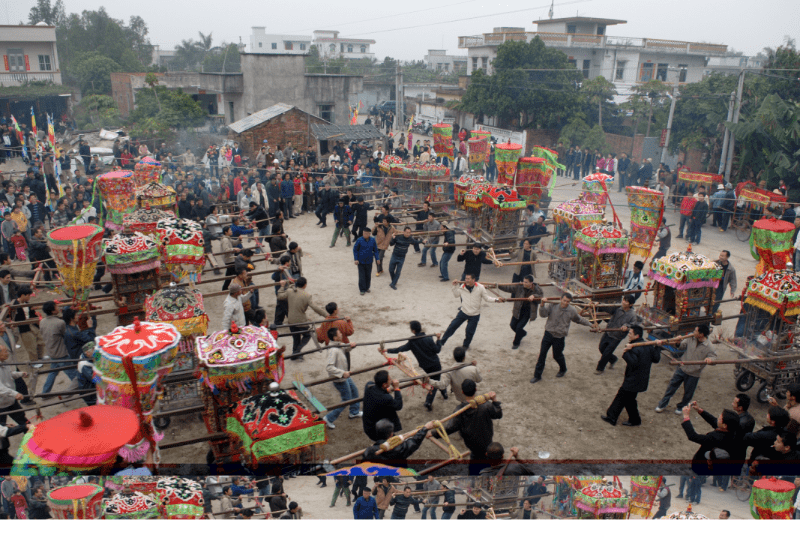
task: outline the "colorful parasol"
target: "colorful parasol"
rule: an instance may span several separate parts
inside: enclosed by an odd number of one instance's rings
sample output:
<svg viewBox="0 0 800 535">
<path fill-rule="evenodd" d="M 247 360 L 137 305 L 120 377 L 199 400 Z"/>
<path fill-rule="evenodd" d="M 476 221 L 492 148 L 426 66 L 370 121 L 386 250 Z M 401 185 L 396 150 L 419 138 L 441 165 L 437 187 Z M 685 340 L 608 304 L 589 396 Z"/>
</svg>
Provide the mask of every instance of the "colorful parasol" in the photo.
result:
<svg viewBox="0 0 800 535">
<path fill-rule="evenodd" d="M 784 316 L 793 316 L 800 313 L 800 275 L 788 270 L 769 270 L 764 273 L 755 277 L 750 280 L 745 293 L 745 303 L 752 305 L 773 314 L 779 312 Z"/>
<path fill-rule="evenodd" d="M 156 487 L 156 492 L 163 505 L 167 519 L 198 519 L 203 516 L 204 506 L 203 490 L 200 484 L 192 480 L 178 477 L 160 477 Z"/>
<path fill-rule="evenodd" d="M 750 238 L 750 251 L 754 259 L 760 261 L 756 267 L 756 274 L 760 274 L 770 269 L 785 269 L 788 263 L 792 262 L 794 251 L 794 240 L 795 226 L 791 223 L 772 217 L 768 219 L 762 219 L 753 223 L 752 232 Z"/>
<path fill-rule="evenodd" d="M 145 321 L 173 324 L 183 337 L 194 335 L 205 335 L 208 327 L 208 317 L 204 310 L 203 295 L 199 290 L 172 285 L 154 293 L 146 298 L 145 307 Z"/>
<path fill-rule="evenodd" d="M 663 216 L 665 201 L 663 192 L 636 186 L 627 186 L 626 190 L 628 198 L 628 205 L 631 210 L 631 228 L 630 239 L 632 255 L 639 255 L 647 258 L 650 254 Z"/>
<path fill-rule="evenodd" d="M 158 183 L 161 179 L 161 170 L 162 166 L 160 162 L 150 157 L 144 157 L 134 166 L 134 179 L 137 187 L 141 187 L 151 183 Z"/>
<path fill-rule="evenodd" d="M 94 484 L 78 484 L 61 487 L 51 490 L 47 495 L 47 500 L 54 517 L 61 520 L 80 519 L 95 519 L 100 518 L 103 493 L 103 488 Z"/>
<path fill-rule="evenodd" d="M 107 212 L 107 216 L 106 227 L 119 231 L 123 229 L 123 219 L 124 215 L 133 211 L 136 209 L 135 185 L 133 174 L 129 171 L 118 170 L 100 175 L 97 179 L 97 185 L 105 205 Z"/>
<path fill-rule="evenodd" d="M 277 357 L 278 345 L 269 330 L 263 327 L 251 326 L 239 327 L 234 325 L 231 331 L 220 331 L 207 336 L 197 337 L 196 343 L 201 379 L 211 391 L 234 389 L 241 391 L 251 390 L 251 383 L 255 381 L 262 382 L 268 380 L 280 382 L 283 377 L 283 356 Z"/>
<path fill-rule="evenodd" d="M 547 161 L 543 158 L 535 157 L 525 157 L 518 160 L 517 181 L 517 189 L 520 196 L 530 200 L 540 200 L 545 190 L 550 191 L 551 186 L 556 183 L 552 180 L 553 174 L 552 169 L 547 165 Z"/>
<path fill-rule="evenodd" d="M 152 208 L 166 210 L 174 210 L 176 202 L 177 196 L 176 192 L 172 187 L 164 185 L 159 182 L 152 182 L 135 189 L 138 208 Z"/>
<path fill-rule="evenodd" d="M 723 273 L 722 268 L 715 262 L 702 255 L 692 252 L 678 252 L 652 261 L 649 277 L 665 285 L 679 290 L 691 288 L 707 287 L 716 288 Z"/>
<path fill-rule="evenodd" d="M 123 217 L 123 227 L 134 232 L 139 232 L 146 235 L 155 240 L 161 240 L 157 229 L 157 224 L 161 219 L 170 218 L 175 218 L 175 214 L 171 211 L 152 208 L 141 208 Z"/>
<path fill-rule="evenodd" d="M 577 229 L 595 223 L 600 223 L 603 219 L 603 212 L 596 203 L 579 200 L 570 200 L 561 204 L 553 210 L 553 217 L 557 223 L 565 223 L 571 227 Z"/>
<path fill-rule="evenodd" d="M 580 231 L 575 234 L 575 247 L 594 254 L 615 253 L 624 253 L 628 252 L 628 239 L 621 230 L 608 225 L 598 223 L 583 227 Z"/>
<path fill-rule="evenodd" d="M 513 185 L 516 173 L 518 161 L 522 153 L 522 145 L 511 143 L 495 144 L 495 163 L 497 167 L 497 183 L 502 184 Z"/>
<path fill-rule="evenodd" d="M 452 137 L 452 132 L 453 128 L 451 124 L 441 123 L 432 126 L 432 129 L 434 141 L 434 149 L 438 157 L 447 157 L 451 163 L 454 159 L 454 149 Z"/>
<path fill-rule="evenodd" d="M 390 466 L 378 463 L 367 462 L 363 462 L 356 465 L 325 474 L 327 476 L 335 477 L 336 476 L 365 476 L 372 477 L 377 476 L 400 477 L 409 477 L 416 476 L 417 472 L 413 469 L 401 467 Z"/>
<path fill-rule="evenodd" d="M 164 323 L 139 322 L 136 318 L 134 325 L 118 327 L 105 336 L 98 336 L 95 340 L 94 369 L 94 380 L 96 384 L 98 404 L 123 406 L 135 411 L 141 423 L 140 434 L 119 452 L 126 460 L 133 461 L 145 458 L 149 448 L 154 448 L 157 441 L 161 439 L 152 426 L 152 416 L 161 386 L 162 379 L 172 371 L 181 336 L 174 326 Z"/>
<path fill-rule="evenodd" d="M 558 163 L 558 154 L 556 151 L 540 146 L 534 146 L 531 150 L 531 156 L 544 159 L 548 168 L 554 172 L 557 168 L 563 170 L 567 168 L 562 164 Z"/>
<path fill-rule="evenodd" d="M 483 170 L 485 164 L 488 160 L 490 149 L 490 145 L 491 133 L 486 131 L 478 130 L 473 130 L 470 137 L 467 142 L 469 155 L 469 168 L 474 171 L 479 171 Z"/>
<path fill-rule="evenodd" d="M 576 508 L 591 513 L 596 516 L 601 514 L 618 513 L 627 513 L 629 509 L 629 498 L 618 488 L 609 483 L 604 485 L 602 484 L 594 483 L 580 489 L 575 493 L 574 504 Z"/>
<path fill-rule="evenodd" d="M 147 495 L 137 492 L 130 493 L 120 493 L 108 500 L 104 500 L 104 519 L 153 519 L 161 517 L 157 501 Z"/>
<path fill-rule="evenodd" d="M 80 308 L 79 302 L 85 303 L 91 291 L 97 263 L 101 256 L 101 249 L 103 230 L 100 226 L 88 224 L 64 226 L 50 231 L 47 236 L 50 248 L 63 282 L 62 288 L 65 294 Z"/>
<path fill-rule="evenodd" d="M 160 254 L 157 243 L 150 238 L 138 232 L 130 234 L 118 234 L 104 243 L 104 261 L 109 272 L 115 274 L 131 274 L 160 268 Z"/>
<path fill-rule="evenodd" d="M 96 405 L 69 411 L 44 421 L 29 430 L 23 438 L 11 474 L 23 476 L 50 476 L 62 472 L 89 471 L 114 462 L 120 449 L 137 435 L 140 426 L 136 415 L 132 410 L 122 407 L 113 407 Z"/>
<path fill-rule="evenodd" d="M 163 264 L 178 282 L 188 275 L 193 282 L 199 281 L 206 260 L 204 252 L 202 228 L 199 223 L 186 219 L 165 218 L 159 221 L 156 228 L 160 235 L 163 251 Z"/>
<path fill-rule="evenodd" d="M 710 186 L 714 184 L 723 184 L 723 176 L 719 174 L 701 172 L 681 171 L 678 174 L 678 180 L 682 180 L 686 182 Z"/>
<path fill-rule="evenodd" d="M 524 199 L 520 199 L 515 190 L 507 186 L 503 187 L 488 186 L 482 191 L 481 198 L 483 203 L 492 208 L 504 211 L 510 211 L 519 210 L 525 208 L 527 204 Z"/>
<path fill-rule="evenodd" d="M 583 198 L 587 201 L 596 203 L 603 209 L 609 200 L 608 191 L 608 184 L 613 184 L 615 177 L 602 173 L 593 173 L 582 178 L 582 189 L 584 192 Z"/>
<path fill-rule="evenodd" d="M 753 483 L 752 491 L 750 497 L 750 508 L 752 516 L 757 519 L 789 519 L 793 518 L 794 506 L 794 497 L 795 487 L 792 483 L 778 479 L 774 478 L 763 478 Z"/>
<path fill-rule="evenodd" d="M 279 454 L 291 453 L 301 449 L 327 443 L 324 421 L 318 416 L 312 413 L 303 406 L 294 390 L 285 391 L 279 390 L 272 392 L 249 397 L 236 404 L 226 423 L 226 431 L 240 442 L 245 454 L 254 464 Z"/>
<path fill-rule="evenodd" d="M 663 476 L 631 476 L 631 492 L 629 501 L 630 511 L 630 515 L 634 514 L 645 518 L 649 517 L 651 511 L 659 489 L 663 480 Z"/>
</svg>

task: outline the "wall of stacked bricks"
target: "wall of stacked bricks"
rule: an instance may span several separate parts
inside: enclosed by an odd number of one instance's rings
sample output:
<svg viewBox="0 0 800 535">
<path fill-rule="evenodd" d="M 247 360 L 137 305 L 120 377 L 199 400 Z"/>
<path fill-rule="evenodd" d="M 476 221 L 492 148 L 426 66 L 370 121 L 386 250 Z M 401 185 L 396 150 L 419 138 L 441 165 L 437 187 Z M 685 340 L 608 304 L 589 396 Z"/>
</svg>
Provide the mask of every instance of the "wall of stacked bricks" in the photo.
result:
<svg viewBox="0 0 800 535">
<path fill-rule="evenodd" d="M 260 149 L 265 138 L 274 152 L 276 145 L 283 147 L 290 141 L 295 149 L 304 150 L 309 143 L 315 150 L 317 144 L 311 133 L 311 124 L 326 124 L 323 120 L 305 113 L 295 108 L 266 122 L 240 134 L 233 132 L 229 133 L 229 138 L 239 142 L 245 156 L 253 160 Z"/>
</svg>

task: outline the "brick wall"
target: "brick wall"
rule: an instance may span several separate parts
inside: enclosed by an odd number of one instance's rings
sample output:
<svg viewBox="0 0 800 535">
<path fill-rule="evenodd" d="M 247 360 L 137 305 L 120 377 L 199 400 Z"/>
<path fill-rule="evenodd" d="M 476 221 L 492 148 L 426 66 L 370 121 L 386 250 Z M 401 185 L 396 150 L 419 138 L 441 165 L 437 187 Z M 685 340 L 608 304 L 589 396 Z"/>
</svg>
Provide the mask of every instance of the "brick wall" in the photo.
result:
<svg viewBox="0 0 800 535">
<path fill-rule="evenodd" d="M 112 96 L 118 107 L 121 117 L 128 117 L 133 110 L 128 105 L 133 102 L 133 91 L 131 81 L 131 75 L 127 73 L 111 73 Z"/>
<path fill-rule="evenodd" d="M 696 149 L 690 149 L 681 155 L 684 162 L 691 170 L 703 172 L 702 158 L 703 156 L 703 151 Z M 712 169 L 708 171 L 716 173 L 719 167 Z M 716 163 L 718 167 L 718 161 Z"/>
<path fill-rule="evenodd" d="M 559 134 L 560 132 L 556 130 L 540 130 L 528 129 L 526 139 L 526 150 L 529 151 L 532 147 L 537 146 L 552 147 L 557 145 Z"/>
<path fill-rule="evenodd" d="M 614 134 L 606 134 L 606 139 L 611 148 L 611 151 L 618 156 L 623 152 L 627 154 L 632 158 L 641 161 L 643 144 L 645 135 L 639 134 L 635 136 L 635 143 L 633 138 Z"/>
<path fill-rule="evenodd" d="M 239 135 L 232 131 L 228 137 L 234 141 L 238 141 L 245 155 L 253 159 L 262 145 L 264 139 L 268 139 L 268 144 L 274 149 L 277 144 L 284 148 L 289 141 L 294 148 L 304 150 L 308 144 L 316 151 L 316 140 L 312 137 L 310 124 L 326 124 L 323 120 L 312 116 L 295 108 Z"/>
</svg>

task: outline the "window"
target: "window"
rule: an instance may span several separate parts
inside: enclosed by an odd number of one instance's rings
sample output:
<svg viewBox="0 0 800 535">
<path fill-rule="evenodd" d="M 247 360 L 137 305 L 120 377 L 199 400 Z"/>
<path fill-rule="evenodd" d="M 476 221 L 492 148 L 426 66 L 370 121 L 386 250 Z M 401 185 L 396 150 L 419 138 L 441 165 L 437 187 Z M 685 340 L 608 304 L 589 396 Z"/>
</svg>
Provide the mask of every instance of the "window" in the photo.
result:
<svg viewBox="0 0 800 535">
<path fill-rule="evenodd" d="M 576 32 L 576 25 L 567 25 L 567 33 L 570 34 L 575 34 Z"/>
<path fill-rule="evenodd" d="M 344 44 L 340 44 L 340 52 L 343 53 L 344 53 L 345 49 L 345 45 Z"/>
<path fill-rule="evenodd" d="M 616 81 L 617 80 L 622 80 L 624 79 L 624 75 L 625 67 L 627 62 L 625 61 L 618 61 L 617 64 L 615 76 Z"/>
<path fill-rule="evenodd" d="M 234 102 L 230 101 L 228 103 L 229 108 L 230 122 L 235 122 L 234 106 Z"/>
<path fill-rule="evenodd" d="M 293 43 L 291 42 L 284 42 L 285 51 L 286 50 L 293 50 Z"/>
<path fill-rule="evenodd" d="M 655 77 L 663 82 L 667 82 L 667 74 L 669 65 L 667 64 L 659 63 L 657 66 L 656 75 Z"/>
<path fill-rule="evenodd" d="M 646 63 L 642 63 L 640 68 L 640 72 L 639 81 L 644 82 L 650 81 L 654 76 L 654 68 L 655 68 L 654 64 L 648 62 Z"/>
<path fill-rule="evenodd" d="M 604 26 L 598 26 L 597 29 L 596 34 L 601 36 L 606 34 L 605 33 L 606 27 Z"/>
<path fill-rule="evenodd" d="M 330 52 L 333 53 L 335 52 L 335 44 L 331 44 L 329 47 Z"/>
<path fill-rule="evenodd" d="M 38 55 L 39 67 L 40 71 L 50 71 L 52 70 L 51 66 L 50 55 Z"/>
<path fill-rule="evenodd" d="M 472 69 L 473 71 L 478 70 L 478 58 L 476 57 L 472 57 Z"/>
<path fill-rule="evenodd" d="M 273 43 L 272 42 L 271 47 L 273 50 L 277 50 L 277 43 Z"/>
<path fill-rule="evenodd" d="M 568 59 L 568 63 L 572 65 L 573 67 L 577 69 L 577 60 L 573 58 L 569 58 L 571 59 Z"/>
<path fill-rule="evenodd" d="M 584 77 L 588 79 L 590 75 L 590 72 L 591 60 L 583 60 L 582 72 Z"/>
<path fill-rule="evenodd" d="M 678 66 L 679 72 L 679 82 L 682 83 L 686 82 L 688 73 L 688 65 L 683 64 L 679 64 Z"/>
<path fill-rule="evenodd" d="M 367 48 L 366 45 L 361 45 L 360 47 L 360 51 L 361 53 L 365 53 L 367 52 Z"/>
<path fill-rule="evenodd" d="M 25 72 L 25 61 L 24 54 L 22 49 L 8 49 L 8 63 L 9 71 L 14 72 Z"/>
<path fill-rule="evenodd" d="M 305 43 L 301 43 L 300 46 L 300 50 L 306 50 L 306 45 Z"/>
<path fill-rule="evenodd" d="M 353 45 L 348 45 L 347 48 L 347 52 L 349 53 L 353 53 Z"/>
<path fill-rule="evenodd" d="M 482 65 L 481 67 L 486 73 L 487 71 L 488 61 L 488 57 L 482 57 L 481 60 Z"/>
<path fill-rule="evenodd" d="M 447 63 L 445 63 L 444 65 L 443 63 L 444 70 L 445 72 L 449 72 L 449 66 L 451 66 Z"/>
<path fill-rule="evenodd" d="M 334 105 L 319 105 L 319 117 L 329 122 L 334 123 Z"/>
</svg>

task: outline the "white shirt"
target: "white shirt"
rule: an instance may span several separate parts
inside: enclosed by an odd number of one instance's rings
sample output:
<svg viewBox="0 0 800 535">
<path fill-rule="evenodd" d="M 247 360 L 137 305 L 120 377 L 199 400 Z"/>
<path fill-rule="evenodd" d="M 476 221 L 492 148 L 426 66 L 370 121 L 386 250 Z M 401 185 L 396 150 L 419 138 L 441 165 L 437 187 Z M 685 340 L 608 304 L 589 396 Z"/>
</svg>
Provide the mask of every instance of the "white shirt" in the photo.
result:
<svg viewBox="0 0 800 535">
<path fill-rule="evenodd" d="M 643 280 L 643 272 L 636 274 L 633 269 L 628 269 L 625 274 L 625 283 L 624 290 L 640 290 L 644 288 Z"/>
<path fill-rule="evenodd" d="M 467 289 L 466 284 L 454 285 L 452 290 L 455 297 L 460 297 L 462 303 L 460 308 L 462 312 L 468 316 L 475 316 L 480 314 L 482 301 L 493 302 L 497 302 L 498 298 L 489 296 L 484 286 L 476 282 L 472 290 Z"/>
<path fill-rule="evenodd" d="M 236 322 L 237 326 L 243 327 L 246 324 L 244 308 L 242 304 L 243 300 L 249 299 L 251 293 L 248 293 L 238 297 L 227 296 L 224 302 L 223 323 L 223 329 L 230 329 L 232 322 Z"/>
<path fill-rule="evenodd" d="M 335 162 L 337 163 L 341 161 L 337 153 L 333 152 L 329 157 L 329 166 L 333 167 Z"/>
</svg>

